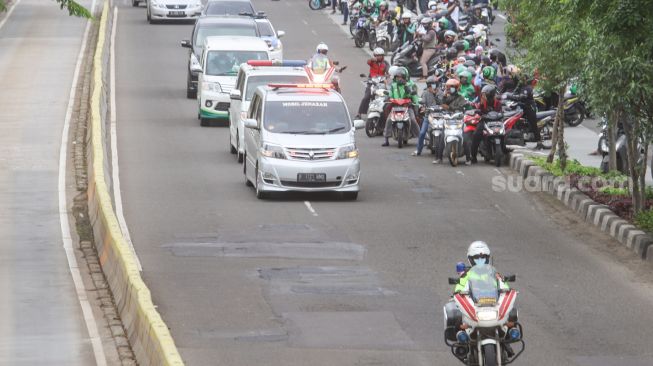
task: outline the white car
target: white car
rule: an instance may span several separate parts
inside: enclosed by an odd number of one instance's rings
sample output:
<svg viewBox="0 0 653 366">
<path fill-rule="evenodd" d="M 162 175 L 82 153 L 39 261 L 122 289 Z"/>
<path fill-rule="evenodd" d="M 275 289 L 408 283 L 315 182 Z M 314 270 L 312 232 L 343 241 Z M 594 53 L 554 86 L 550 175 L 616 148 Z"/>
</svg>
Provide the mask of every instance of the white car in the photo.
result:
<svg viewBox="0 0 653 366">
<path fill-rule="evenodd" d="M 194 20 L 198 18 L 202 12 L 203 6 L 201 0 L 146 0 L 147 14 L 147 20 L 151 25 L 160 21 L 171 20 Z M 141 1 L 132 0 L 132 5 L 137 6 Z"/>
<path fill-rule="evenodd" d="M 198 116 L 202 126 L 207 126 L 214 120 L 229 121 L 230 93 L 236 83 L 236 78 L 241 64 L 253 60 L 270 60 L 268 44 L 259 37 L 235 36 L 207 36 L 199 66 L 193 64 L 191 71 L 198 73 Z"/>
<path fill-rule="evenodd" d="M 309 83 L 308 75 L 305 69 L 306 61 L 300 60 L 288 60 L 284 61 L 276 60 L 270 61 L 249 61 L 245 64 L 241 64 L 237 79 L 235 88 L 230 92 L 231 104 L 229 112 L 230 128 L 230 137 L 229 144 L 230 152 L 237 155 L 238 162 L 242 162 L 244 153 L 244 128 L 243 121 L 246 117 L 252 97 L 257 88 L 271 83 L 298 84 L 304 84 Z"/>
<path fill-rule="evenodd" d="M 298 191 L 305 192 L 340 192 L 345 199 L 354 200 L 358 197 L 360 173 L 360 164 L 357 147 L 355 143 L 355 129 L 364 128 L 364 121 L 356 120 L 352 123 L 344 98 L 332 88 L 331 84 L 272 85 L 257 87 L 251 102 L 245 122 L 245 142 L 244 171 L 246 184 L 255 186 L 257 198 L 262 199 L 272 192 Z"/>
<path fill-rule="evenodd" d="M 270 54 L 272 59 L 279 60 L 283 60 L 283 44 L 280 39 L 285 35 L 285 32 L 281 30 L 276 31 L 269 20 L 263 16 L 264 17 L 256 17 L 255 19 L 258 29 L 260 37 L 264 39 L 268 44 L 270 48 Z"/>
</svg>

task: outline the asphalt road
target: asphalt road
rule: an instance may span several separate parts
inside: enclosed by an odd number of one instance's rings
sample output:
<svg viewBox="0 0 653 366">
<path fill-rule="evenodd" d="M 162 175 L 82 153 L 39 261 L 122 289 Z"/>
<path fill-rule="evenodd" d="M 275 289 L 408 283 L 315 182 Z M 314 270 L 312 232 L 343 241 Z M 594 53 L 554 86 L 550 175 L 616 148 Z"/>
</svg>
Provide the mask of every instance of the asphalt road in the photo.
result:
<svg viewBox="0 0 653 366">
<path fill-rule="evenodd" d="M 62 242 L 58 195 L 58 166 L 62 130 L 77 58 L 82 42 L 86 21 L 70 17 L 51 1 L 22 0 L 0 30 L 0 208 L 0 359 L 0 365 L 93 365 L 95 359 Z M 82 5 L 89 6 L 91 1 L 82 1 Z"/>
<path fill-rule="evenodd" d="M 146 282 L 188 365 L 316 365 L 457 365 L 442 341 L 442 307 L 452 290 L 446 282 L 471 241 L 481 239 L 490 243 L 499 270 L 518 273 L 520 314 L 528 346 L 518 365 L 650 365 L 653 359 L 650 343 L 653 330 L 644 324 L 653 324 L 652 270 L 613 240 L 585 224 L 547 195 L 492 190 L 492 177 L 511 176 L 510 171 L 480 164 L 472 167 L 432 166 L 430 156 L 411 158 L 412 148 L 380 147 L 381 141 L 358 133 L 363 173 L 360 200 L 346 203 L 327 195 L 289 195 L 266 201 L 257 200 L 252 189 L 245 186 L 242 170 L 228 150 L 228 129 L 199 127 L 195 101 L 185 99 L 186 52 L 178 42 L 190 36 L 190 24 L 147 25 L 143 8 L 135 9 L 125 2 L 120 5 L 116 52 L 118 145 L 125 214 Z M 349 66 L 342 78 L 343 91 L 353 115 L 363 92 L 357 74 L 365 72 L 365 55 L 323 12 L 311 12 L 304 1 L 256 1 L 255 6 L 269 15 L 278 30 L 286 30 L 285 58 L 309 58 L 319 40 L 328 43 L 332 57 Z M 309 201 L 316 214 L 310 213 L 304 201 Z"/>
</svg>

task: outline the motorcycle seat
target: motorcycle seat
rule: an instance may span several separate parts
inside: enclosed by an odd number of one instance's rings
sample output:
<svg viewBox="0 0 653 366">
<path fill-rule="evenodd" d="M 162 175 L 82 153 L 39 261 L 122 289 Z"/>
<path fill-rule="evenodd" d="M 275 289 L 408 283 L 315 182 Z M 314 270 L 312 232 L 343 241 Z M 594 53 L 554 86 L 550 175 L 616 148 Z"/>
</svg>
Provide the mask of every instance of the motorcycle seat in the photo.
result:
<svg viewBox="0 0 653 366">
<path fill-rule="evenodd" d="M 556 114 L 556 110 L 549 110 L 547 111 L 537 112 L 536 114 L 536 118 L 539 120 L 550 116 L 552 117 Z"/>
<path fill-rule="evenodd" d="M 520 112 L 520 110 L 512 110 L 508 111 L 504 111 L 503 114 L 504 118 L 508 118 L 513 116 Z"/>
</svg>

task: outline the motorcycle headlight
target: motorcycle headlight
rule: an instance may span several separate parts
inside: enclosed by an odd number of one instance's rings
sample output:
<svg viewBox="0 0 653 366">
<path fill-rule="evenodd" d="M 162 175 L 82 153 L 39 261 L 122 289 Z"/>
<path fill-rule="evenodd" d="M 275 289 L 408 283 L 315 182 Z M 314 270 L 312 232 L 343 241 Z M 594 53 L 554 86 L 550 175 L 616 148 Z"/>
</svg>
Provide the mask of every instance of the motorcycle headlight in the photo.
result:
<svg viewBox="0 0 653 366">
<path fill-rule="evenodd" d="M 352 145 L 347 145 L 340 148 L 337 157 L 337 159 L 349 159 L 358 157 L 358 150 L 354 144 L 350 144 Z"/>
<path fill-rule="evenodd" d="M 497 320 L 498 314 L 496 310 L 482 310 L 477 313 L 477 317 L 479 321 L 488 321 Z"/>
<path fill-rule="evenodd" d="M 282 159 L 286 159 L 286 157 L 282 147 L 277 145 L 265 144 L 260 148 L 260 152 L 263 156 L 271 158 Z"/>
<path fill-rule="evenodd" d="M 216 82 L 203 82 L 202 85 L 202 90 L 206 91 L 217 92 L 222 92 L 222 90 L 220 84 Z"/>
</svg>

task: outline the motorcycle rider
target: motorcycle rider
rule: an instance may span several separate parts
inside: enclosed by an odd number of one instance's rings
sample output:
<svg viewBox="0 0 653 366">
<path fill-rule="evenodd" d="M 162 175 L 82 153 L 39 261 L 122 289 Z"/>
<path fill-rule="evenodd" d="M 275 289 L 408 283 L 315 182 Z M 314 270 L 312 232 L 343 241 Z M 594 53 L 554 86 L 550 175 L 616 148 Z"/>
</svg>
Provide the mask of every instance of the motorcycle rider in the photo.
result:
<svg viewBox="0 0 653 366">
<path fill-rule="evenodd" d="M 470 266 L 470 268 L 476 265 L 491 264 L 490 260 L 491 258 L 491 252 L 489 247 L 484 241 L 474 241 L 469 245 L 467 252 L 467 256 Z M 470 278 L 469 270 L 465 270 L 461 275 L 458 283 L 453 290 L 454 294 L 464 291 Z M 502 290 L 509 290 L 510 288 L 501 275 L 497 273 L 497 277 L 499 288 Z"/>
<path fill-rule="evenodd" d="M 459 93 L 469 102 L 473 101 L 476 97 L 476 91 L 471 83 L 472 77 L 472 73 L 464 69 L 459 75 L 460 82 L 461 84 Z"/>
<path fill-rule="evenodd" d="M 334 65 L 327 55 L 328 51 L 328 47 L 323 41 L 316 46 L 316 53 L 312 57 L 309 62 L 309 68 L 313 69 L 315 73 L 322 73 Z"/>
<path fill-rule="evenodd" d="M 409 78 L 408 70 L 404 67 L 399 67 L 393 74 L 392 70 L 390 73 L 393 77 L 393 81 L 390 86 L 389 95 L 389 99 L 411 99 L 413 105 L 408 110 L 410 121 L 410 131 L 412 136 L 418 136 L 419 132 L 419 128 L 416 121 L 416 116 L 414 108 L 418 104 L 419 100 L 417 94 L 417 87 Z M 384 115 L 386 120 L 384 132 L 385 142 L 381 145 L 385 147 L 389 145 L 389 139 L 392 135 L 392 123 L 388 123 L 387 119 L 392 109 L 392 104 L 388 103 L 384 108 Z"/>
<path fill-rule="evenodd" d="M 407 42 L 412 42 L 414 38 L 416 29 L 417 28 L 415 23 L 412 23 L 411 14 L 408 12 L 404 12 L 401 16 L 401 22 L 398 26 L 397 32 L 398 32 L 399 45 L 402 45 Z"/>
<path fill-rule="evenodd" d="M 422 54 L 420 58 L 420 62 L 422 69 L 422 77 L 421 81 L 425 81 L 428 75 L 428 61 L 435 55 L 436 51 L 437 39 L 435 30 L 432 26 L 432 18 L 426 17 L 421 20 L 421 24 L 425 30 L 425 34 L 420 36 L 422 41 Z"/>
<path fill-rule="evenodd" d="M 533 132 L 535 141 L 537 142 L 535 149 L 538 150 L 545 149 L 545 146 L 543 145 L 539 129 L 537 125 L 536 108 L 533 96 L 533 92 L 532 79 L 526 74 L 523 72 L 519 78 L 519 82 L 513 93 L 508 95 L 508 99 L 520 102 L 524 112 L 524 116 L 528 122 L 532 132 Z"/>
<path fill-rule="evenodd" d="M 420 111 L 422 112 L 427 108 L 442 104 L 443 93 L 437 88 L 438 79 L 433 74 L 427 78 L 426 85 L 427 87 L 422 94 L 420 100 Z M 423 116 L 416 149 L 411 155 L 414 156 L 420 156 L 424 146 L 424 141 L 428 131 L 429 123 L 427 116 Z"/>
<path fill-rule="evenodd" d="M 450 113 L 457 112 L 462 112 L 466 109 L 469 104 L 467 100 L 459 93 L 460 85 L 460 81 L 454 78 L 449 78 L 445 84 L 445 93 L 443 98 L 441 107 L 446 111 Z M 439 164 L 442 160 L 442 156 L 436 156 L 436 158 L 433 162 L 433 164 Z M 466 163 L 470 165 L 471 161 L 468 151 L 464 151 L 466 152 Z"/>
<path fill-rule="evenodd" d="M 371 78 L 379 77 L 388 75 L 388 71 L 390 67 L 389 63 L 384 60 L 385 52 L 381 47 L 376 47 L 373 52 L 374 58 L 368 59 L 367 62 L 369 69 L 368 77 Z M 363 99 L 362 99 L 358 109 L 358 114 L 356 115 L 356 119 L 360 119 L 362 114 L 366 114 L 369 106 L 371 95 L 371 84 L 368 84 L 365 90 Z"/>
<path fill-rule="evenodd" d="M 502 105 L 500 101 L 496 96 L 496 86 L 489 84 L 483 87 L 481 91 L 481 97 L 478 103 L 474 104 L 474 108 L 478 109 L 481 115 L 484 115 L 492 111 L 501 112 L 502 110 Z M 472 134 L 471 157 L 471 164 L 477 164 L 477 157 L 478 149 L 482 140 L 484 127 L 484 121 L 482 120 L 477 124 L 475 129 Z"/>
</svg>

